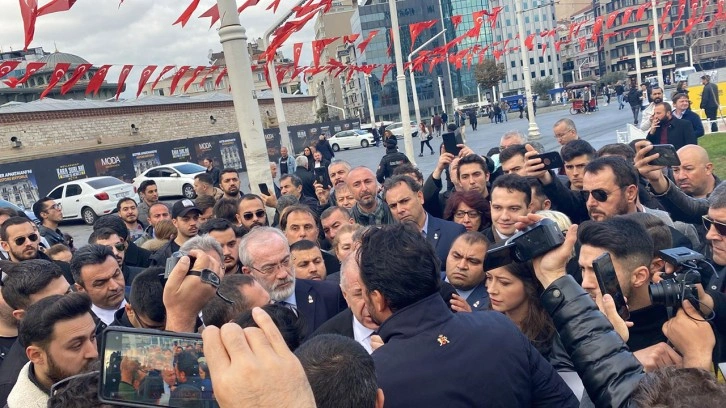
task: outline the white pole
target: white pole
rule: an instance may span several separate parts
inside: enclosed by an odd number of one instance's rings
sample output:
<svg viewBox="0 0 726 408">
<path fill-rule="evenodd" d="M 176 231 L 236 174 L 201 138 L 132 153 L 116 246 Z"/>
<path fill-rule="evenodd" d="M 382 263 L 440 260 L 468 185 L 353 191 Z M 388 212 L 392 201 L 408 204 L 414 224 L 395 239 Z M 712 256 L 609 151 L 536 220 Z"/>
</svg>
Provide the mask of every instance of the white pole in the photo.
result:
<svg viewBox="0 0 726 408">
<path fill-rule="evenodd" d="M 482 104 L 481 92 L 480 88 L 480 84 L 478 82 L 477 85 L 477 94 L 478 108 L 481 108 Z"/>
<path fill-rule="evenodd" d="M 497 102 L 498 100 L 497 96 L 496 86 L 492 86 L 492 102 Z"/>
<path fill-rule="evenodd" d="M 523 65 L 522 68 L 524 80 L 526 101 L 529 115 L 529 124 L 528 135 L 530 140 L 536 140 L 540 138 L 540 134 L 538 126 L 535 121 L 534 108 L 534 103 L 532 94 L 529 62 L 527 56 L 527 48 L 525 42 L 525 33 L 522 12 L 522 6 L 521 1 L 514 1 L 515 7 L 515 11 L 519 35 L 520 51 Z"/>
<path fill-rule="evenodd" d="M 450 96 L 452 103 L 452 109 L 453 107 L 453 100 L 454 96 L 453 89 L 453 83 L 451 73 L 451 66 L 447 58 L 444 62 L 445 64 L 449 87 Z M 439 0 L 439 4 L 440 20 L 442 24 L 442 28 L 444 28 L 444 24 L 443 9 L 442 0 Z M 445 105 L 442 102 L 442 112 L 446 111 Z M 447 42 L 446 34 L 444 34 L 443 40 L 446 44 Z M 456 33 L 453 33 L 453 36 L 456 36 Z M 442 98 L 443 101 L 443 95 Z"/>
<path fill-rule="evenodd" d="M 441 111 L 442 113 L 445 112 L 445 104 L 443 90 L 443 80 L 441 76 L 439 76 L 437 77 L 439 88 L 440 97 L 442 109 Z"/>
<path fill-rule="evenodd" d="M 655 55 L 657 71 L 658 79 L 658 83 L 661 88 L 664 88 L 664 84 L 663 69 L 661 58 L 661 52 L 659 39 L 660 33 L 660 29 L 658 23 L 658 18 L 655 0 L 651 0 L 652 16 L 654 31 L 653 31 L 655 46 Z M 665 9 L 662 10 L 665 12 Z"/>
<path fill-rule="evenodd" d="M 325 106 L 333 108 L 337 110 L 340 110 L 343 114 L 343 120 L 346 120 L 346 112 L 343 108 L 328 104 L 324 104 Z"/>
<path fill-rule="evenodd" d="M 372 97 L 371 90 L 369 82 L 369 76 L 363 73 L 364 77 L 365 87 L 367 95 L 368 105 L 370 115 L 371 125 L 374 127 L 376 127 L 375 115 L 374 110 Z"/>
<path fill-rule="evenodd" d="M 388 0 L 389 10 L 391 19 L 392 33 L 397 74 L 397 83 L 399 102 L 404 140 L 405 153 L 413 165 L 415 165 L 415 156 L 412 139 L 412 130 L 410 124 L 410 116 L 405 78 L 405 73 L 403 65 L 403 57 L 400 40 L 400 31 L 395 0 Z"/>
<path fill-rule="evenodd" d="M 235 113 L 240 133 L 241 142 L 251 188 L 254 193 L 259 193 L 258 184 L 266 184 L 271 187 L 273 182 L 269 168 L 269 159 L 263 131 L 263 125 L 258 104 L 254 97 L 252 84 L 254 84 L 249 56 L 247 52 L 247 39 L 245 29 L 241 27 L 235 0 L 217 0 L 221 18 L 221 24 L 219 32 L 221 43 L 223 47 L 232 94 Z"/>
<path fill-rule="evenodd" d="M 410 53 L 408 56 L 409 68 L 409 73 L 412 90 L 412 96 L 413 100 L 417 126 L 421 123 L 422 119 L 419 109 L 419 104 L 416 86 L 415 81 L 415 77 L 413 68 L 412 63 L 412 56 L 414 55 L 437 38 L 442 35 L 447 31 L 445 29 L 432 37 Z"/>
<path fill-rule="evenodd" d="M 633 37 L 634 49 L 635 56 L 636 76 L 636 87 L 638 87 L 642 81 L 641 74 L 640 54 L 639 49 L 638 41 L 637 37 Z"/>
</svg>

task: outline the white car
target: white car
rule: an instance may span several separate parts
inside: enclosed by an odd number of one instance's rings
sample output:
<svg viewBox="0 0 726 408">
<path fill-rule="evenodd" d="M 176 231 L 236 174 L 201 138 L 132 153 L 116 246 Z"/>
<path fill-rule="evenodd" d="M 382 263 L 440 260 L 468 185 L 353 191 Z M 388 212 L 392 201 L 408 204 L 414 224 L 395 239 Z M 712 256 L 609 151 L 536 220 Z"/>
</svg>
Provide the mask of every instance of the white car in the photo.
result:
<svg viewBox="0 0 726 408">
<path fill-rule="evenodd" d="M 402 122 L 394 122 L 386 127 L 386 130 L 391 131 L 392 134 L 396 136 L 397 139 L 403 139 L 403 126 Z M 416 137 L 418 133 L 418 126 L 414 120 L 410 122 L 412 137 Z"/>
<path fill-rule="evenodd" d="M 374 144 L 374 139 L 372 134 L 366 131 L 358 129 L 352 130 L 345 130 L 337 133 L 332 136 L 328 140 L 334 152 L 344 149 L 356 148 L 360 147 L 365 148 Z"/>
<path fill-rule="evenodd" d="M 99 216 L 114 213 L 118 200 L 125 197 L 134 197 L 135 191 L 133 186 L 114 177 L 102 176 L 76 180 L 64 183 L 56 187 L 47 195 L 62 206 L 63 220 L 69 220 L 82 219 L 86 224 L 92 225 Z"/>
<path fill-rule="evenodd" d="M 193 187 L 195 175 L 206 172 L 205 167 L 194 163 L 186 162 L 181 162 L 153 167 L 147 170 L 133 180 L 133 186 L 138 190 L 140 184 L 145 180 L 154 180 L 157 186 L 159 197 L 182 196 L 186 198 L 193 199 L 196 195 Z"/>
</svg>

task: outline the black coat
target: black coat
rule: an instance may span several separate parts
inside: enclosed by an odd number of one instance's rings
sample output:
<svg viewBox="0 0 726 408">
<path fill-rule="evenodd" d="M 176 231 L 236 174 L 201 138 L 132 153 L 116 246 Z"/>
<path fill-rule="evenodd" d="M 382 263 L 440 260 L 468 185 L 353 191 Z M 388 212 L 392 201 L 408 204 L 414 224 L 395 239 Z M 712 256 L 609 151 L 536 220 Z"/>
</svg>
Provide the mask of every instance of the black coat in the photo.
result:
<svg viewBox="0 0 726 408">
<path fill-rule="evenodd" d="M 353 323 L 352 319 L 354 318 L 351 309 L 347 308 L 346 309 L 334 316 L 323 324 L 313 333 L 311 337 L 322 334 L 336 334 L 351 338 L 354 338 Z"/>
<path fill-rule="evenodd" d="M 325 140 L 319 140 L 316 144 L 316 148 L 322 155 L 325 160 L 331 161 L 335 156 L 334 152 L 328 140 L 324 139 Z"/>
<path fill-rule="evenodd" d="M 710 82 L 704 86 L 701 97 L 700 109 L 704 109 L 711 108 L 711 109 L 719 107 L 719 99 L 718 95 L 719 91 L 716 85 Z"/>
<path fill-rule="evenodd" d="M 399 165 L 410 163 L 410 161 L 406 155 L 394 148 L 386 151 L 386 154 L 382 157 L 376 172 L 376 176 L 379 183 L 383 183 L 385 179 L 391 177 L 396 167 L 401 166 Z"/>
<path fill-rule="evenodd" d="M 466 232 L 465 226 L 453 222 L 444 220 L 429 215 L 428 220 L 428 229 L 426 235 L 426 239 L 433 247 L 441 263 L 441 270 L 445 272 L 446 266 L 446 261 L 450 249 L 455 239 L 460 235 Z"/>
<path fill-rule="evenodd" d="M 345 309 L 347 305 L 343 297 L 339 286 L 329 282 L 297 279 L 295 283 L 295 293 L 296 305 L 299 315 L 303 317 L 305 324 L 305 329 L 303 333 L 303 338 L 308 336 L 329 319 Z"/>
<path fill-rule="evenodd" d="M 697 139 L 694 133 L 694 129 L 691 123 L 687 120 L 679 119 L 672 116 L 669 122 L 666 124 L 661 123 L 661 125 L 655 129 L 655 134 L 647 134 L 647 140 L 654 144 L 661 144 L 661 134 L 664 128 L 667 128 L 667 144 L 672 144 L 675 148 L 677 150 L 686 145 L 691 144 L 697 144 Z"/>
<path fill-rule="evenodd" d="M 128 242 L 127 248 L 125 253 L 124 264 L 135 267 L 146 268 L 151 265 L 151 259 L 152 252 L 146 249 L 142 248 L 138 246 L 132 242 Z"/>
<path fill-rule="evenodd" d="M 312 172 L 302 166 L 298 166 L 294 173 L 302 182 L 302 194 L 308 197 L 316 198 L 315 190 L 314 185 L 315 178 Z"/>
<path fill-rule="evenodd" d="M 548 362 L 542 357 L 510 319 L 499 313 L 490 312 L 453 314 L 437 293 L 397 311 L 380 326 L 379 333 L 386 345 L 373 352 L 378 384 L 386 397 L 386 407 L 476 407 L 489 406 L 512 407 L 579 407 L 579 402 L 567 385 Z"/>
</svg>

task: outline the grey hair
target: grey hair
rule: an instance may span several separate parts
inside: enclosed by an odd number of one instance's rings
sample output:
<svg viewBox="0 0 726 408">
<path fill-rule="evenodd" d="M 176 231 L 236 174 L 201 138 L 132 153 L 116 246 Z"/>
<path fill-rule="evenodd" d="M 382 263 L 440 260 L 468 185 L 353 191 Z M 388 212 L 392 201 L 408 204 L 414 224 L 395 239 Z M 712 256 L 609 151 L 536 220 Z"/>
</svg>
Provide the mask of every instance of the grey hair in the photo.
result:
<svg viewBox="0 0 726 408">
<path fill-rule="evenodd" d="M 708 199 L 709 207 L 712 209 L 719 209 L 726 208 L 726 183 L 720 183 L 712 192 Z"/>
<path fill-rule="evenodd" d="M 344 160 L 336 159 L 331 162 L 328 167 L 329 168 L 335 165 L 340 165 L 344 166 L 347 171 L 350 171 L 351 169 L 352 168 L 350 163 Z"/>
<path fill-rule="evenodd" d="M 521 139 L 521 143 L 518 144 L 526 144 L 528 140 L 527 136 L 525 135 L 521 132 L 517 130 L 509 130 L 502 135 L 501 139 L 504 140 L 515 138 L 517 138 Z"/>
<path fill-rule="evenodd" d="M 577 132 L 577 130 L 574 121 L 568 118 L 563 118 L 561 119 L 560 119 L 554 123 L 553 128 L 563 124 L 567 127 L 568 130 L 572 130 L 576 132 Z"/>
<path fill-rule="evenodd" d="M 213 238 L 207 234 L 202 235 L 194 237 L 185 242 L 180 248 L 179 250 L 187 253 L 193 249 L 200 250 L 204 252 L 212 251 L 216 252 L 219 256 L 221 261 L 225 260 L 224 259 L 223 251 L 221 245 Z"/>
<path fill-rule="evenodd" d="M 307 157 L 303 155 L 300 155 L 295 158 L 296 166 L 304 166 L 306 169 L 308 166 L 308 161 Z"/>
<path fill-rule="evenodd" d="M 340 271 L 340 286 L 342 291 L 344 292 L 346 287 L 347 287 L 348 281 L 346 277 L 346 270 L 351 267 L 351 264 L 358 264 L 358 255 L 357 251 L 353 251 L 347 255 L 344 259 L 341 264 Z"/>
<path fill-rule="evenodd" d="M 251 266 L 254 261 L 249 251 L 249 247 L 252 242 L 258 242 L 263 244 L 270 241 L 269 240 L 270 235 L 275 235 L 284 241 L 285 245 L 289 246 L 287 238 L 282 231 L 276 228 L 263 226 L 259 226 L 254 228 L 241 239 L 239 246 L 239 260 L 243 266 Z"/>
</svg>

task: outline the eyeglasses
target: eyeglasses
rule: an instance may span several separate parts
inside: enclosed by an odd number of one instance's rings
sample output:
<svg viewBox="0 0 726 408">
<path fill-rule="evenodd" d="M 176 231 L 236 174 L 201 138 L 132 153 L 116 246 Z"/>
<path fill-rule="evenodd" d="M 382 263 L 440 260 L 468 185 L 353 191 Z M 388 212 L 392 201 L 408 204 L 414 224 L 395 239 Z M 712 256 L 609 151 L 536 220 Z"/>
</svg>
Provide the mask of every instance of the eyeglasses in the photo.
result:
<svg viewBox="0 0 726 408">
<path fill-rule="evenodd" d="M 125 243 L 123 242 L 118 242 L 111 245 L 119 252 L 124 252 L 126 249 Z"/>
<path fill-rule="evenodd" d="M 91 371 L 83 373 L 74 375 L 63 379 L 55 383 L 51 387 L 50 392 L 50 396 L 54 396 L 60 389 L 64 387 L 71 381 L 77 379 L 88 377 L 99 376 L 100 372 L 98 371 Z"/>
<path fill-rule="evenodd" d="M 454 217 L 460 219 L 464 218 L 464 216 L 467 216 L 472 219 L 481 217 L 480 216 L 480 212 L 476 210 L 465 211 L 463 210 L 459 210 L 454 213 Z"/>
<path fill-rule="evenodd" d="M 52 209 L 56 210 L 60 210 L 62 209 L 62 205 L 60 203 L 56 203 L 50 206 L 45 209 L 46 212 Z"/>
<path fill-rule="evenodd" d="M 254 266 L 248 265 L 251 269 L 253 269 L 257 271 L 264 275 L 269 275 L 275 272 L 279 269 L 282 269 L 289 272 L 290 260 L 289 256 L 280 262 L 276 264 L 266 265 L 261 268 L 255 268 Z"/>
<path fill-rule="evenodd" d="M 251 212 L 247 212 L 243 213 L 243 218 L 248 221 L 253 219 L 253 217 L 261 218 L 266 216 L 266 212 L 263 210 L 258 210 L 253 213 Z"/>
<path fill-rule="evenodd" d="M 726 236 L 726 224 L 712 219 L 707 215 L 703 215 L 702 218 L 703 224 L 707 231 L 710 231 L 711 227 L 715 227 L 716 231 L 719 235 Z"/>
<path fill-rule="evenodd" d="M 24 244 L 26 242 L 26 238 L 32 242 L 34 242 L 38 241 L 39 237 L 40 236 L 36 233 L 32 233 L 26 237 L 24 236 L 14 238 L 14 242 L 16 246 L 20 246 Z"/>
<path fill-rule="evenodd" d="M 585 201 L 588 201 L 590 194 L 597 202 L 605 202 L 608 200 L 609 196 L 613 194 L 616 190 L 609 192 L 603 189 L 596 189 L 590 191 L 586 190 L 582 190 L 584 197 Z"/>
</svg>

